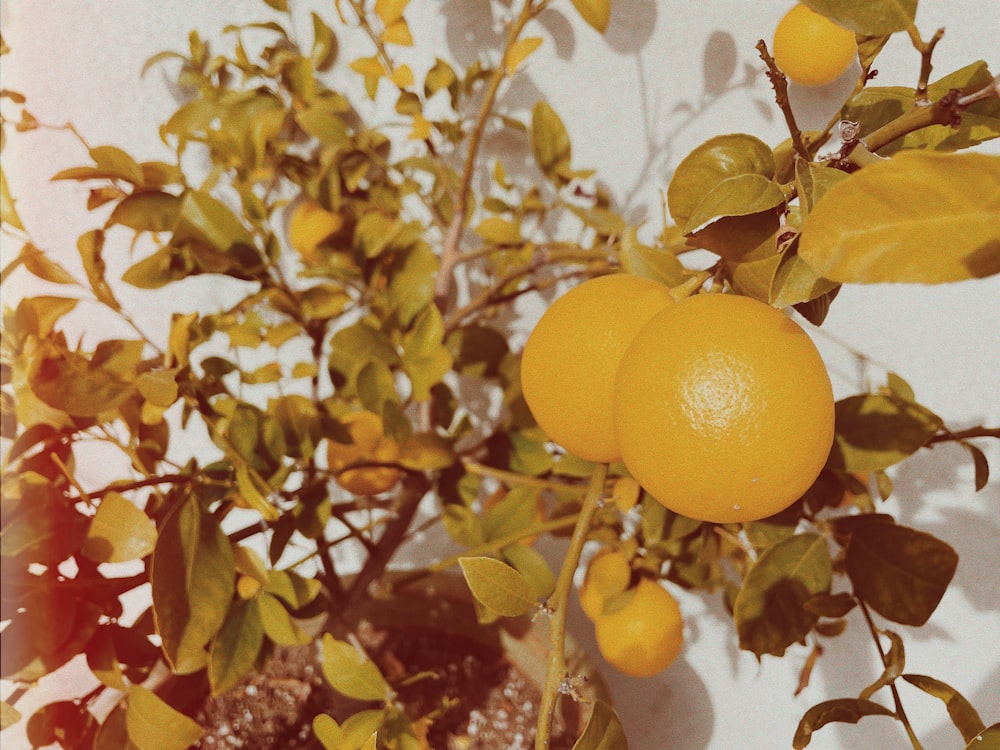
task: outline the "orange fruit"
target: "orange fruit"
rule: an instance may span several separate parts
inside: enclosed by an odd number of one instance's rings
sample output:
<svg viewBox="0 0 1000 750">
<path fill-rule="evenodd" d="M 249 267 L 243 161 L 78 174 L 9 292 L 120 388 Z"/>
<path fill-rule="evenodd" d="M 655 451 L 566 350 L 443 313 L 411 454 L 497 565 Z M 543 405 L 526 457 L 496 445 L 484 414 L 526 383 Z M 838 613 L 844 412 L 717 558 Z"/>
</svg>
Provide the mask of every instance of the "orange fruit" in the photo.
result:
<svg viewBox="0 0 1000 750">
<path fill-rule="evenodd" d="M 689 518 L 720 523 L 743 522 L 767 517 L 788 507 L 812 485 L 826 461 L 834 438 L 834 402 L 830 379 L 817 349 L 805 330 L 778 310 L 751 298 L 727 294 L 700 294 L 667 307 L 642 328 L 623 357 L 614 388 L 615 430 L 625 464 L 632 476 L 662 505 Z"/>
<path fill-rule="evenodd" d="M 304 199 L 295 206 L 288 221 L 287 230 L 289 244 L 297 251 L 304 260 L 308 261 L 316 259 L 318 245 L 342 228 L 344 223 L 342 217 L 325 209 L 321 204 L 312 199 Z"/>
<path fill-rule="evenodd" d="M 562 295 L 544 313 L 527 340 L 521 360 L 521 382 L 524 398 L 536 421 L 549 438 L 580 458 L 596 462 L 614 462 L 621 457 L 614 437 L 611 405 L 614 377 L 621 356 L 643 324 L 672 301 L 669 289 L 658 282 L 628 274 L 614 274 L 588 280 Z"/>
<path fill-rule="evenodd" d="M 778 68 L 792 80 L 805 86 L 820 86 L 830 83 L 840 77 L 857 55 L 856 37 L 853 32 L 838 25 L 828 18 L 799 3 L 786 13 L 775 29 L 772 48 L 773 57 Z"/>
<path fill-rule="evenodd" d="M 636 677 L 649 677 L 662 671 L 674 661 L 683 646 L 683 619 L 677 602 L 667 590 L 651 579 L 643 579 L 633 588 L 621 596 L 625 599 L 616 611 L 600 615 L 595 621 L 595 635 L 600 653 L 610 664 L 623 673 Z"/>
<path fill-rule="evenodd" d="M 579 597 L 582 608 L 590 620 L 595 621 L 603 614 L 605 600 L 609 597 L 622 592 L 627 588 L 631 578 L 631 567 L 628 559 L 620 550 L 604 549 L 596 554 L 589 562 L 583 583 L 579 590 Z"/>
<path fill-rule="evenodd" d="M 335 473 L 337 484 L 355 495 L 375 495 L 392 489 L 403 476 L 402 470 L 389 466 L 372 466 L 353 469 L 348 467 L 356 464 L 373 462 L 390 463 L 398 459 L 400 452 L 398 444 L 384 435 L 382 421 L 378 415 L 367 411 L 351 412 L 340 420 L 347 428 L 352 440 L 349 444 L 328 440 L 327 455 L 328 469 Z"/>
</svg>

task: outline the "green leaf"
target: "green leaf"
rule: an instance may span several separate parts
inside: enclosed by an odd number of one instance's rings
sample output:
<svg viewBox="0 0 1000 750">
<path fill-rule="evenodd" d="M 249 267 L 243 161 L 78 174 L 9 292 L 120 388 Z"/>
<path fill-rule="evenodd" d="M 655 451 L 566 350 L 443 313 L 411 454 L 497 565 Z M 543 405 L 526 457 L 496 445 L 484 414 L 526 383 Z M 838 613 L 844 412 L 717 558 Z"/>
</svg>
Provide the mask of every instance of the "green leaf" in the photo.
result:
<svg viewBox="0 0 1000 750">
<path fill-rule="evenodd" d="M 905 149 L 930 149 L 942 151 L 953 151 L 967 148 L 1000 136 L 1000 99 L 989 97 L 971 105 L 963 111 L 958 125 L 933 125 L 916 130 L 892 141 L 879 149 L 879 155 L 888 156 Z M 916 107 L 913 87 L 867 87 L 847 102 L 842 112 L 842 118 L 859 123 L 861 134 L 868 134 Z M 957 89 L 969 92 L 983 88 L 994 79 L 985 62 L 978 61 L 953 72 L 930 84 L 927 91 L 928 99 L 934 103 Z"/>
<path fill-rule="evenodd" d="M 475 233 L 486 242 L 499 245 L 516 245 L 522 242 L 520 226 L 516 223 L 499 217 L 487 217 L 475 227 Z"/>
<path fill-rule="evenodd" d="M 754 175 L 771 180 L 775 171 L 775 163 L 772 151 L 764 142 L 751 135 L 731 134 L 714 137 L 691 151 L 676 168 L 667 191 L 667 198 L 670 215 L 679 226 L 688 227 L 693 216 L 702 216 L 711 212 L 700 209 L 702 203 L 725 181 L 737 177 Z M 740 215 L 752 213 L 748 211 Z"/>
<path fill-rule="evenodd" d="M 788 646 L 804 638 L 816 622 L 817 616 L 807 610 L 804 605 L 812 596 L 829 591 L 832 579 L 832 565 L 826 538 L 817 534 L 808 533 L 793 536 L 765 550 L 747 574 L 734 604 L 734 619 L 741 647 L 760 656 L 767 653 L 782 656 Z"/>
<path fill-rule="evenodd" d="M 770 284 L 769 303 L 778 308 L 810 301 L 824 296 L 839 288 L 840 285 L 818 276 L 814 269 L 802 260 L 795 249 L 791 248 L 782 254 Z"/>
<path fill-rule="evenodd" d="M 585 21 L 598 32 L 603 34 L 606 30 L 610 19 L 611 7 L 611 0 L 572 0 L 573 4 L 577 11 L 583 19 Z"/>
<path fill-rule="evenodd" d="M 793 743 L 794 750 L 801 750 L 810 744 L 812 733 L 830 723 L 836 722 L 856 724 L 864 716 L 878 715 L 896 718 L 891 710 L 880 704 L 865 700 L 844 698 L 825 701 L 810 708 L 801 719 L 794 736 Z"/>
<path fill-rule="evenodd" d="M 546 176 L 551 180 L 565 181 L 564 175 L 570 170 L 571 156 L 571 145 L 568 133 L 561 119 L 552 107 L 543 101 L 539 101 L 533 108 L 531 128 L 531 143 L 536 162 Z"/>
<path fill-rule="evenodd" d="M 864 515 L 835 519 L 834 526 L 836 537 L 846 550 L 845 567 L 857 594 L 883 617 L 901 624 L 919 626 L 927 621 L 944 595 L 957 567 L 958 556 L 951 546 L 929 534 L 894 524 L 891 518 L 883 515 Z"/>
<path fill-rule="evenodd" d="M 196 722 L 170 706 L 150 690 L 139 685 L 135 685 L 130 689 L 126 717 L 126 725 L 129 739 L 140 750 L 185 750 L 200 739 L 204 733 L 202 727 Z"/>
<path fill-rule="evenodd" d="M 682 227 L 684 234 L 691 234 L 722 217 L 745 216 L 762 212 L 782 204 L 785 199 L 782 189 L 776 182 L 760 174 L 740 174 L 723 180 L 710 190 L 697 205 Z"/>
<path fill-rule="evenodd" d="M 343 733 L 340 727 L 331 715 L 323 713 L 315 715 L 312 721 L 312 725 L 313 733 L 316 738 L 323 746 L 324 750 L 340 750 L 343 737 Z"/>
<path fill-rule="evenodd" d="M 853 473 L 882 470 L 900 462 L 926 444 L 944 425 L 940 418 L 920 405 L 889 395 L 868 394 L 848 397 L 837 402 L 835 406 L 835 442 L 829 461 L 831 466 Z"/>
<path fill-rule="evenodd" d="M 639 241 L 636 227 L 629 227 L 622 233 L 618 248 L 618 253 L 623 269 L 628 273 L 658 281 L 669 287 L 676 286 L 683 282 L 685 275 L 684 267 L 670 248 L 647 246 Z M 672 226 L 664 230 L 664 236 L 660 241 L 671 239 L 679 246 L 685 246 L 680 227 Z"/>
<path fill-rule="evenodd" d="M 157 538 L 156 524 L 141 509 L 117 492 L 109 492 L 102 500 L 91 522 L 83 548 L 83 554 L 97 563 L 116 562 L 124 562 L 142 559 L 153 552 Z"/>
<path fill-rule="evenodd" d="M 272 641 L 280 645 L 288 646 L 303 645 L 310 642 L 311 638 L 295 623 L 285 606 L 274 596 L 266 592 L 261 592 L 257 597 L 256 602 L 265 633 Z"/>
<path fill-rule="evenodd" d="M 375 663 L 364 653 L 349 643 L 337 640 L 328 633 L 323 636 L 322 647 L 322 671 L 328 683 L 341 694 L 358 700 L 375 701 L 387 700 L 391 693 L 390 688 Z"/>
<path fill-rule="evenodd" d="M 858 34 L 870 36 L 889 34 L 907 29 L 914 21 L 918 0 L 803 0 L 804 4 L 819 13 L 827 16 L 840 25 Z"/>
<path fill-rule="evenodd" d="M 903 674 L 902 678 L 926 693 L 944 702 L 950 717 L 966 742 L 970 743 L 985 729 L 985 725 L 978 713 L 971 703 L 956 690 L 942 681 L 927 676 L 915 674 Z"/>
<path fill-rule="evenodd" d="M 94 417 L 117 408 L 133 391 L 133 385 L 115 373 L 94 364 L 81 355 L 58 347 L 50 341 L 40 341 L 30 361 L 28 378 L 31 389 L 37 397 L 50 406 L 77 417 Z"/>
<path fill-rule="evenodd" d="M 175 195 L 158 191 L 139 191 L 128 196 L 118 203 L 107 221 L 105 226 L 122 225 L 138 231 L 145 231 L 157 233 L 171 231 L 175 226 L 182 210 L 182 200 Z"/>
<path fill-rule="evenodd" d="M 548 563 L 539 551 L 523 544 L 512 544 L 502 550 L 502 557 L 529 582 L 534 592 L 536 599 L 541 599 L 549 596 L 555 588 L 556 578 Z"/>
<path fill-rule="evenodd" d="M 502 500 L 489 510 L 484 519 L 483 526 L 487 541 L 498 539 L 515 534 L 529 527 L 537 521 L 539 504 L 538 493 L 537 489 L 526 487 L 517 487 L 510 490 Z"/>
<path fill-rule="evenodd" d="M 890 159 L 871 164 L 830 189 L 803 222 L 798 254 L 819 274 L 834 281 L 857 283 L 895 282 L 908 283 L 939 283 L 985 277 L 1000 272 L 1000 203 L 1000 157 L 973 153 L 949 154 L 921 151 L 904 151 Z"/>
<path fill-rule="evenodd" d="M 475 599 L 490 611 L 505 617 L 517 617 L 530 611 L 535 605 L 537 600 L 534 589 L 521 573 L 501 561 L 487 557 L 462 557 L 459 562 L 465 579 Z"/>
<path fill-rule="evenodd" d="M 264 587 L 264 591 L 283 599 L 292 610 L 298 610 L 310 604 L 320 592 L 322 585 L 318 579 L 304 577 L 293 571 L 271 570 L 269 574 L 269 580 Z"/>
<path fill-rule="evenodd" d="M 583 733 L 573 746 L 572 750 L 628 750 L 628 745 L 624 730 L 614 710 L 604 701 L 599 700 L 594 703 L 593 709 Z"/>
<path fill-rule="evenodd" d="M 803 215 L 808 214 L 824 195 L 833 187 L 849 177 L 848 173 L 841 170 L 832 168 L 827 165 L 804 161 L 800 159 L 795 162 L 796 185 L 800 200 L 800 208 Z"/>
<path fill-rule="evenodd" d="M 258 606 L 254 600 L 235 600 L 223 626 L 212 641 L 208 664 L 208 674 L 212 695 L 217 695 L 236 685 L 242 677 L 253 668 L 264 642 L 264 625 Z"/>
<path fill-rule="evenodd" d="M 151 573 L 153 608 L 157 631 L 162 639 L 163 650 L 175 672 L 185 674 L 197 671 L 208 663 L 205 647 L 218 632 L 225 620 L 235 588 L 235 569 L 231 545 L 214 518 L 201 510 L 195 497 L 191 496 L 172 511 L 162 525 L 153 556 Z"/>
<path fill-rule="evenodd" d="M 442 517 L 442 522 L 446 532 L 455 542 L 470 547 L 478 545 L 485 541 L 485 534 L 481 517 L 471 509 L 456 503 L 449 503 L 444 506 Z"/>
<path fill-rule="evenodd" d="M 332 66 L 336 59 L 338 50 L 337 38 L 333 31 L 316 12 L 312 12 L 312 17 L 314 36 L 314 41 L 310 56 L 314 68 L 318 71 L 326 71 Z"/>
</svg>

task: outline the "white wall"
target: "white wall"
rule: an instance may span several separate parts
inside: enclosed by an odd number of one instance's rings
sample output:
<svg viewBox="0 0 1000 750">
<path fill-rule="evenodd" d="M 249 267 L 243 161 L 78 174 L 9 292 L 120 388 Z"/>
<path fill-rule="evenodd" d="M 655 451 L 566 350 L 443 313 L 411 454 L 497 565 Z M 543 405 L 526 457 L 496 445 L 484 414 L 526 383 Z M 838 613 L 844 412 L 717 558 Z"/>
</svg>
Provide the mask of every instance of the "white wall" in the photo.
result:
<svg viewBox="0 0 1000 750">
<path fill-rule="evenodd" d="M 741 86 L 744 67 L 761 68 L 753 47 L 791 4 L 782 0 L 707 0 L 685 3 L 662 0 L 615 0 L 611 27 L 604 39 L 577 20 L 567 0 L 556 0 L 543 28 L 531 30 L 547 40 L 505 97 L 526 112 L 539 95 L 548 99 L 571 129 L 575 166 L 594 166 L 631 219 L 659 226 L 660 195 L 672 169 L 689 149 L 715 134 L 743 130 L 776 144 L 785 134 L 762 74 Z M 92 145 L 115 144 L 147 159 L 168 155 L 155 130 L 176 105 L 160 72 L 138 75 L 145 58 L 162 49 L 186 50 L 187 32 L 194 27 L 211 40 L 228 23 L 263 19 L 269 10 L 254 0 L 10 0 L 2 4 L 3 37 L 13 51 L 3 59 L 3 87 L 27 94 L 31 113 L 48 125 L 72 122 Z M 787 747 L 799 717 L 810 705 L 826 698 L 853 696 L 881 671 L 861 621 L 854 615 L 850 635 L 831 641 L 808 689 L 792 698 L 805 650 L 792 648 L 784 660 L 766 658 L 762 664 L 736 648 L 733 630 L 716 600 L 683 595 L 689 642 L 682 659 L 661 676 L 642 682 L 608 674 L 634 749 L 719 750 Z M 832 372 L 838 397 L 882 381 L 885 367 L 901 374 L 914 386 L 918 398 L 956 428 L 1000 422 L 1000 278 L 928 288 L 878 286 L 845 289 L 816 339 Z M 901 521 L 936 534 L 956 547 L 962 557 L 955 581 L 929 625 L 916 631 L 896 625 L 906 638 L 908 671 L 933 675 L 959 688 L 991 722 L 1000 720 L 1000 595 L 995 584 L 1000 562 L 997 478 L 981 493 L 973 494 L 971 465 L 962 450 L 946 446 L 923 452 L 895 470 L 896 495 L 886 506 Z M 3 154 L 4 168 L 21 216 L 39 246 L 74 267 L 76 237 L 94 222 L 82 209 L 85 187 L 47 181 L 55 171 L 87 162 L 84 148 L 64 131 L 46 129 L 10 140 Z M 980 58 L 1000 69 L 995 31 L 1000 28 L 998 0 L 923 0 L 917 20 L 926 37 L 940 25 L 948 30 L 935 55 L 936 70 L 943 73 Z M 467 64 L 475 44 L 498 33 L 486 0 L 414 0 L 409 13 L 415 34 L 435 53 Z M 856 727 L 827 728 L 815 735 L 814 748 L 903 747 L 907 742 L 891 721 L 868 717 Z M 941 704 L 910 689 L 902 695 L 926 748 L 961 746 Z M 912 85 L 920 62 L 904 39 L 893 41 L 880 64 L 882 84 Z M 836 99 L 830 91 L 798 91 L 793 92 L 803 121 L 825 121 Z M 44 682 L 53 695 L 75 683 L 59 676 Z M 22 743 L 15 728 L 3 734 L 3 747 L 13 750 Z M 1000 474 L 1000 450 L 984 442 L 995 474 Z M 18 242 L 3 237 L 4 264 L 19 250 Z M 296 1 L 299 12 L 313 6 L 329 13 L 333 3 Z M 573 618 L 585 643 L 594 644 L 578 611 Z M 877 363 L 864 365 L 851 350 L 869 354 Z M 726 81 L 726 61 L 736 63 L 736 77 Z"/>
</svg>

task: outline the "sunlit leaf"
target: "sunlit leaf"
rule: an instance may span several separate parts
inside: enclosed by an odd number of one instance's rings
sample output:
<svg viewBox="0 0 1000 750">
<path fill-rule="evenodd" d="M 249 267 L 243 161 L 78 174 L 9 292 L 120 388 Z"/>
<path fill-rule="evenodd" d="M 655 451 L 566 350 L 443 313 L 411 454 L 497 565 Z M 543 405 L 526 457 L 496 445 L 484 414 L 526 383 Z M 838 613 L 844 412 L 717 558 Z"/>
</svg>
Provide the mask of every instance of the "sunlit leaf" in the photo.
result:
<svg viewBox="0 0 1000 750">
<path fill-rule="evenodd" d="M 59 348 L 50 341 L 40 342 L 30 362 L 29 379 L 31 389 L 41 400 L 50 406 L 75 416 L 93 417 L 117 407 L 133 392 L 133 384 L 113 371 L 97 366 L 82 355 Z"/>
<path fill-rule="evenodd" d="M 521 544 L 515 544 L 507 547 L 502 551 L 502 556 L 512 567 L 518 571 L 531 586 L 537 599 L 542 599 L 550 595 L 555 588 L 556 580 L 554 573 L 542 554 L 532 547 Z"/>
<path fill-rule="evenodd" d="M 780 186 L 772 180 L 760 174 L 741 174 L 721 180 L 706 194 L 694 209 L 681 228 L 686 235 L 695 232 L 721 217 L 742 216 L 757 214 L 784 203 L 784 194 Z"/>
<path fill-rule="evenodd" d="M 516 617 L 527 613 L 536 605 L 535 591 L 529 582 L 517 571 L 508 565 L 494 558 L 482 557 L 465 557 L 460 559 L 460 565 L 466 581 L 476 600 L 489 610 L 505 617 Z"/>
<path fill-rule="evenodd" d="M 315 715 L 312 721 L 312 727 L 313 733 L 316 738 L 323 746 L 325 750 L 340 750 L 343 737 L 343 732 L 333 717 L 324 713 Z"/>
<path fill-rule="evenodd" d="M 1000 723 L 996 723 L 988 727 L 978 734 L 970 741 L 965 750 L 997 750 L 1000 746 Z"/>
<path fill-rule="evenodd" d="M 904 30 L 914 21 L 918 0 L 803 0 L 804 4 L 821 14 L 828 16 L 838 24 L 859 34 L 868 35 L 882 35 Z"/>
<path fill-rule="evenodd" d="M 835 534 L 846 550 L 845 566 L 856 593 L 883 617 L 903 625 L 921 626 L 930 618 L 944 594 L 956 570 L 959 557 L 951 546 L 930 534 L 894 524 L 891 517 L 880 515 L 862 515 L 838 518 L 835 522 Z"/>
<path fill-rule="evenodd" d="M 636 227 L 628 227 L 621 235 L 618 252 L 624 270 L 629 273 L 658 281 L 670 287 L 680 284 L 684 279 L 684 267 L 674 254 L 666 248 L 648 246 L 639 241 Z M 678 243 L 683 243 L 680 227 L 669 227 L 664 233 L 671 232 Z"/>
<path fill-rule="evenodd" d="M 329 684 L 340 693 L 348 697 L 360 700 L 386 700 L 390 694 L 390 689 L 379 669 L 367 655 L 349 643 L 335 639 L 329 634 L 325 634 L 322 641 L 322 668 L 323 674 Z"/>
<path fill-rule="evenodd" d="M 589 25 L 602 34 L 606 31 L 610 19 L 611 7 L 611 0 L 572 0 L 574 6 L 579 14 Z"/>
<path fill-rule="evenodd" d="M 877 715 L 895 717 L 894 712 L 880 704 L 865 700 L 843 698 L 825 701 L 810 708 L 801 719 L 793 739 L 793 749 L 798 750 L 807 747 L 811 740 L 813 732 L 830 723 L 836 722 L 856 724 L 860 719 L 866 716 Z"/>
<path fill-rule="evenodd" d="M 826 537 L 816 534 L 806 533 L 793 536 L 765 550 L 747 574 L 734 604 L 734 619 L 742 648 L 749 650 L 759 656 L 767 653 L 782 656 L 787 647 L 803 638 L 811 629 L 818 618 L 803 606 L 812 596 L 829 591 L 832 579 L 832 565 Z"/>
<path fill-rule="evenodd" d="M 286 608 L 277 598 L 266 592 L 261 592 L 256 599 L 256 603 L 263 626 L 264 631 L 270 640 L 278 644 L 288 646 L 302 645 L 310 642 L 311 638 L 294 621 Z"/>
<path fill-rule="evenodd" d="M 803 222 L 798 254 L 819 274 L 834 281 L 857 283 L 895 282 L 938 283 L 984 277 L 1000 272 L 1000 191 L 1000 157 L 972 153 L 948 154 L 920 151 L 904 151 L 890 159 L 872 164 L 831 188 Z"/>
<path fill-rule="evenodd" d="M 332 30 L 315 11 L 312 15 L 314 37 L 314 41 L 310 56 L 313 65 L 317 71 L 327 71 L 336 59 L 338 49 L 336 36 Z"/>
<path fill-rule="evenodd" d="M 676 168 L 667 191 L 667 198 L 670 215 L 679 226 L 687 226 L 702 204 L 721 183 L 733 178 L 754 175 L 770 181 L 775 171 L 774 157 L 771 148 L 754 136 L 743 134 L 729 134 L 715 137 L 692 150 Z"/>
<path fill-rule="evenodd" d="M 130 689 L 126 719 L 126 723 L 129 739 L 141 750 L 185 750 L 200 739 L 204 733 L 202 727 L 196 722 L 170 706 L 150 690 L 140 685 L 135 685 Z"/>
<path fill-rule="evenodd" d="M 540 46 L 543 40 L 539 37 L 528 37 L 519 39 L 512 44 L 507 51 L 504 60 L 505 67 L 508 75 L 513 75 L 521 64 Z"/>
<path fill-rule="evenodd" d="M 126 226 L 137 231 L 164 232 L 172 230 L 176 224 L 181 212 L 182 200 L 173 194 L 157 191 L 140 191 L 127 196 L 116 206 L 106 223 L 107 226 L 118 224 Z"/>
<path fill-rule="evenodd" d="M 102 500 L 91 522 L 83 548 L 83 553 L 92 560 L 99 563 L 110 562 L 123 562 L 142 559 L 153 552 L 156 543 L 157 535 L 155 524 L 147 515 L 134 504 L 116 492 L 109 492 Z"/>
</svg>

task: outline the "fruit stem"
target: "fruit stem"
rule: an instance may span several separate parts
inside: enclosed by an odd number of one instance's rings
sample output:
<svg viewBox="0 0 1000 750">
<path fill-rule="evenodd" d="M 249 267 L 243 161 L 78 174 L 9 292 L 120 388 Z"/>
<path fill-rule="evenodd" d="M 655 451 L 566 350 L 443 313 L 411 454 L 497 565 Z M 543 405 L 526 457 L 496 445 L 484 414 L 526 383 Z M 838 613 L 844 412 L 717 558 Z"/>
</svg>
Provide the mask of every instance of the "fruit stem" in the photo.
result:
<svg viewBox="0 0 1000 750">
<path fill-rule="evenodd" d="M 594 517 L 601 504 L 608 468 L 607 464 L 596 464 L 554 590 L 548 601 L 551 610 L 550 623 L 550 649 L 546 679 L 539 708 L 538 723 L 534 750 L 547 750 L 549 746 L 554 712 L 559 693 L 559 688 L 566 676 L 565 645 L 567 604 L 575 572 Z"/>
</svg>

